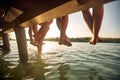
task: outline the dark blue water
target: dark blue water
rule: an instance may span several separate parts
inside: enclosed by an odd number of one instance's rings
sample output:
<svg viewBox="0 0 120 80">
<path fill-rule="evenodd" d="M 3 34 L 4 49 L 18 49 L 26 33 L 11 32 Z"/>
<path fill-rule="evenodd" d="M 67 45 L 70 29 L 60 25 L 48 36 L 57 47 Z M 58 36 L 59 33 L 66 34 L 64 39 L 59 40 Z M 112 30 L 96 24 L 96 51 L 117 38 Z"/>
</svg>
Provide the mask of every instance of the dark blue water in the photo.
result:
<svg viewBox="0 0 120 80">
<path fill-rule="evenodd" d="M 0 75 L 1 79 L 6 80 L 120 80 L 120 43 L 98 43 L 98 44 L 94 46 L 87 43 L 77 42 L 73 42 L 72 44 L 74 45 L 71 47 L 61 46 L 56 42 L 45 42 L 45 44 L 43 46 L 43 52 L 40 59 L 38 54 L 37 56 L 37 48 L 29 44 L 29 42 L 28 41 L 28 46 L 29 60 L 27 64 L 25 65 L 24 65 L 20 62 L 18 53 L 17 48 L 16 42 L 15 41 L 11 41 L 11 52 L 7 54 L 3 55 L 3 53 L 4 52 L 0 51 L 0 58 L 1 56 L 0 65 Z"/>
</svg>

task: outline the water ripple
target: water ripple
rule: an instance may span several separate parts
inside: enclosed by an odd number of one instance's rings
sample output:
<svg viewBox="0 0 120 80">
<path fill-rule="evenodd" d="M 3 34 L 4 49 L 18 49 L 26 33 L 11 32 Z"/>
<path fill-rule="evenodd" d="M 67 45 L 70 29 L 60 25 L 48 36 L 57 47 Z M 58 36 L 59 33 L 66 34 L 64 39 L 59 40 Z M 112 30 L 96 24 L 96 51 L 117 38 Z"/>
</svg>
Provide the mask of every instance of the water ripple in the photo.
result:
<svg viewBox="0 0 120 80">
<path fill-rule="evenodd" d="M 72 47 L 68 47 L 59 45 L 58 44 L 57 42 L 45 42 L 45 44 L 43 47 L 43 53 L 41 59 L 37 59 L 36 54 L 37 49 L 33 46 L 28 43 L 28 49 L 29 55 L 28 53 L 29 59 L 28 64 L 21 66 L 21 64 L 19 61 L 19 57 L 16 45 L 12 45 L 12 49 L 10 53 L 3 56 L 2 57 L 2 52 L 0 52 L 0 62 L 2 77 L 6 75 L 12 80 L 14 80 L 15 79 L 11 77 L 20 77 L 16 80 L 22 80 L 20 78 L 24 79 L 25 80 L 120 80 L 120 44 L 112 43 L 98 43 L 98 44 L 94 46 L 90 45 L 87 43 L 80 43 L 76 42 L 75 44 L 73 41 L 73 45 Z M 11 41 L 12 44 L 17 44 L 13 41 Z M 16 75 L 14 74 L 19 74 L 18 73 L 22 75 Z M 9 76 L 8 74 L 9 72 Z"/>
</svg>

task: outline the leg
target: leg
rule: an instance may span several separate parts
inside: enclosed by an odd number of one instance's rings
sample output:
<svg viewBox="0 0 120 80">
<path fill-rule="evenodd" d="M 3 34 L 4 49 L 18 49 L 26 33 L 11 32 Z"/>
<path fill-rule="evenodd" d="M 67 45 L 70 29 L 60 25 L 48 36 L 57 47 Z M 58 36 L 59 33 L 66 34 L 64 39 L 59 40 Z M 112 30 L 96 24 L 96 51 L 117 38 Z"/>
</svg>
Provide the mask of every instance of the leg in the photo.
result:
<svg viewBox="0 0 120 80">
<path fill-rule="evenodd" d="M 72 46 L 72 45 L 65 32 L 66 32 L 66 30 L 68 23 L 68 15 L 66 16 L 64 16 L 56 19 L 56 22 L 58 27 L 60 31 L 60 39 L 59 44 L 63 44 L 68 46 Z"/>
<path fill-rule="evenodd" d="M 38 30 L 37 25 L 35 25 L 34 24 L 33 29 L 34 34 L 36 34 Z"/>
<path fill-rule="evenodd" d="M 43 41 L 47 32 L 48 32 L 49 28 L 49 25 L 53 22 L 51 21 L 49 22 L 48 22 L 40 24 L 41 26 L 40 30 L 36 33 L 37 35 L 35 37 L 37 43 L 38 53 L 42 53 L 42 47 Z M 38 36 L 38 34 L 39 34 L 39 35 Z"/>
<path fill-rule="evenodd" d="M 39 26 L 35 25 L 33 27 L 33 31 L 34 35 L 32 35 L 33 38 L 36 33 L 37 33 L 38 29 L 37 27 Z M 36 40 L 34 38 L 34 44 L 33 45 L 37 46 Z"/>
<path fill-rule="evenodd" d="M 29 32 L 30 42 L 30 43 L 34 42 L 32 36 L 32 27 L 33 29 L 32 25 L 30 28 L 29 26 L 28 34 Z"/>
<path fill-rule="evenodd" d="M 30 39 L 30 44 L 34 45 L 35 47 L 36 45 L 36 43 L 34 39 L 33 40 L 33 36 L 34 28 L 38 26 L 36 25 L 29 27 L 29 31 L 28 31 Z"/>
<path fill-rule="evenodd" d="M 92 39 L 90 40 L 90 44 L 91 44 L 95 45 L 100 39 L 98 34 L 100 29 L 103 16 L 103 6 L 101 5 L 102 6 L 98 6 L 94 8 L 93 9 L 93 17 L 91 14 L 89 10 L 86 10 L 82 11 L 83 16 L 85 20 L 85 21 L 87 24 L 90 30 L 93 35 Z M 98 12 L 98 10 L 99 10 L 99 11 Z M 96 36 L 96 37 L 95 38 L 95 36 Z"/>
<path fill-rule="evenodd" d="M 45 28 L 44 26 L 44 31 L 40 37 L 39 36 L 39 41 L 36 43 L 38 43 L 37 48 L 38 46 L 38 52 L 41 53 L 42 53 L 42 47 L 43 41 L 47 32 L 48 32 L 49 28 L 47 25 Z M 43 29 L 42 28 L 42 30 L 43 30 Z"/>
<path fill-rule="evenodd" d="M 99 32 L 101 27 L 103 16 L 104 10 L 103 5 L 99 5 L 101 6 L 94 7 L 93 10 L 93 36 L 90 42 L 91 44 L 95 45 L 99 40 Z"/>
<path fill-rule="evenodd" d="M 93 17 L 90 12 L 89 9 L 88 10 L 84 10 L 82 11 L 83 17 L 86 23 L 92 34 L 93 34 Z"/>
<path fill-rule="evenodd" d="M 63 16 L 61 20 L 61 27 L 60 40 L 62 42 L 64 42 L 66 31 L 66 30 L 68 23 L 68 14 L 67 16 Z"/>
</svg>

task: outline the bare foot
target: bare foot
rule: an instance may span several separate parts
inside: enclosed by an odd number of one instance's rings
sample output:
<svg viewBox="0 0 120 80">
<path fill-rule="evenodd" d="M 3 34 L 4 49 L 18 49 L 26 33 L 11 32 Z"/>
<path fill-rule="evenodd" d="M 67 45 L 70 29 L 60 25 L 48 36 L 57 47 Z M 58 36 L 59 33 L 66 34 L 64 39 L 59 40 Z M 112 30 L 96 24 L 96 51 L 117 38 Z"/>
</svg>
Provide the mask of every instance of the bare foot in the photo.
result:
<svg viewBox="0 0 120 80">
<path fill-rule="evenodd" d="M 68 38 L 67 37 L 64 41 L 64 45 L 71 46 L 72 46 L 72 44 Z"/>
<path fill-rule="evenodd" d="M 59 41 L 59 45 L 63 45 L 64 43 Z"/>
<path fill-rule="evenodd" d="M 90 44 L 95 45 L 96 45 L 97 42 L 101 40 L 100 39 L 99 37 L 93 37 L 89 42 Z"/>
<path fill-rule="evenodd" d="M 35 42 L 31 42 L 29 43 L 35 46 L 37 46 L 37 43 Z"/>
<path fill-rule="evenodd" d="M 40 36 L 34 35 L 33 36 L 35 39 L 35 45 L 38 46 L 36 45 L 40 44 Z M 43 46 L 45 43 L 42 43 Z"/>
<path fill-rule="evenodd" d="M 36 45 L 37 44 L 39 43 L 39 36 L 36 34 L 32 36 L 35 38 Z"/>
<path fill-rule="evenodd" d="M 72 45 L 69 39 L 67 38 L 65 38 L 63 42 L 60 42 L 59 40 L 59 44 L 62 45 L 72 46 Z"/>
</svg>

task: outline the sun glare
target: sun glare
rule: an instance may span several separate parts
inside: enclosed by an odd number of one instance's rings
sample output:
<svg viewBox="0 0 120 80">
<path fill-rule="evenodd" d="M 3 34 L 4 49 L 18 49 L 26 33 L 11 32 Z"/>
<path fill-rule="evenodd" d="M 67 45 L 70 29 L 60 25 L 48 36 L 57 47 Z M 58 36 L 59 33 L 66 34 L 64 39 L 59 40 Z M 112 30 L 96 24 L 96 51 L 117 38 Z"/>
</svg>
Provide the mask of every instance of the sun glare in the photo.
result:
<svg viewBox="0 0 120 80">
<path fill-rule="evenodd" d="M 42 52 L 44 53 L 49 52 L 51 51 L 54 46 L 52 45 L 50 44 L 52 43 L 46 42 L 45 43 L 43 46 Z"/>
</svg>

